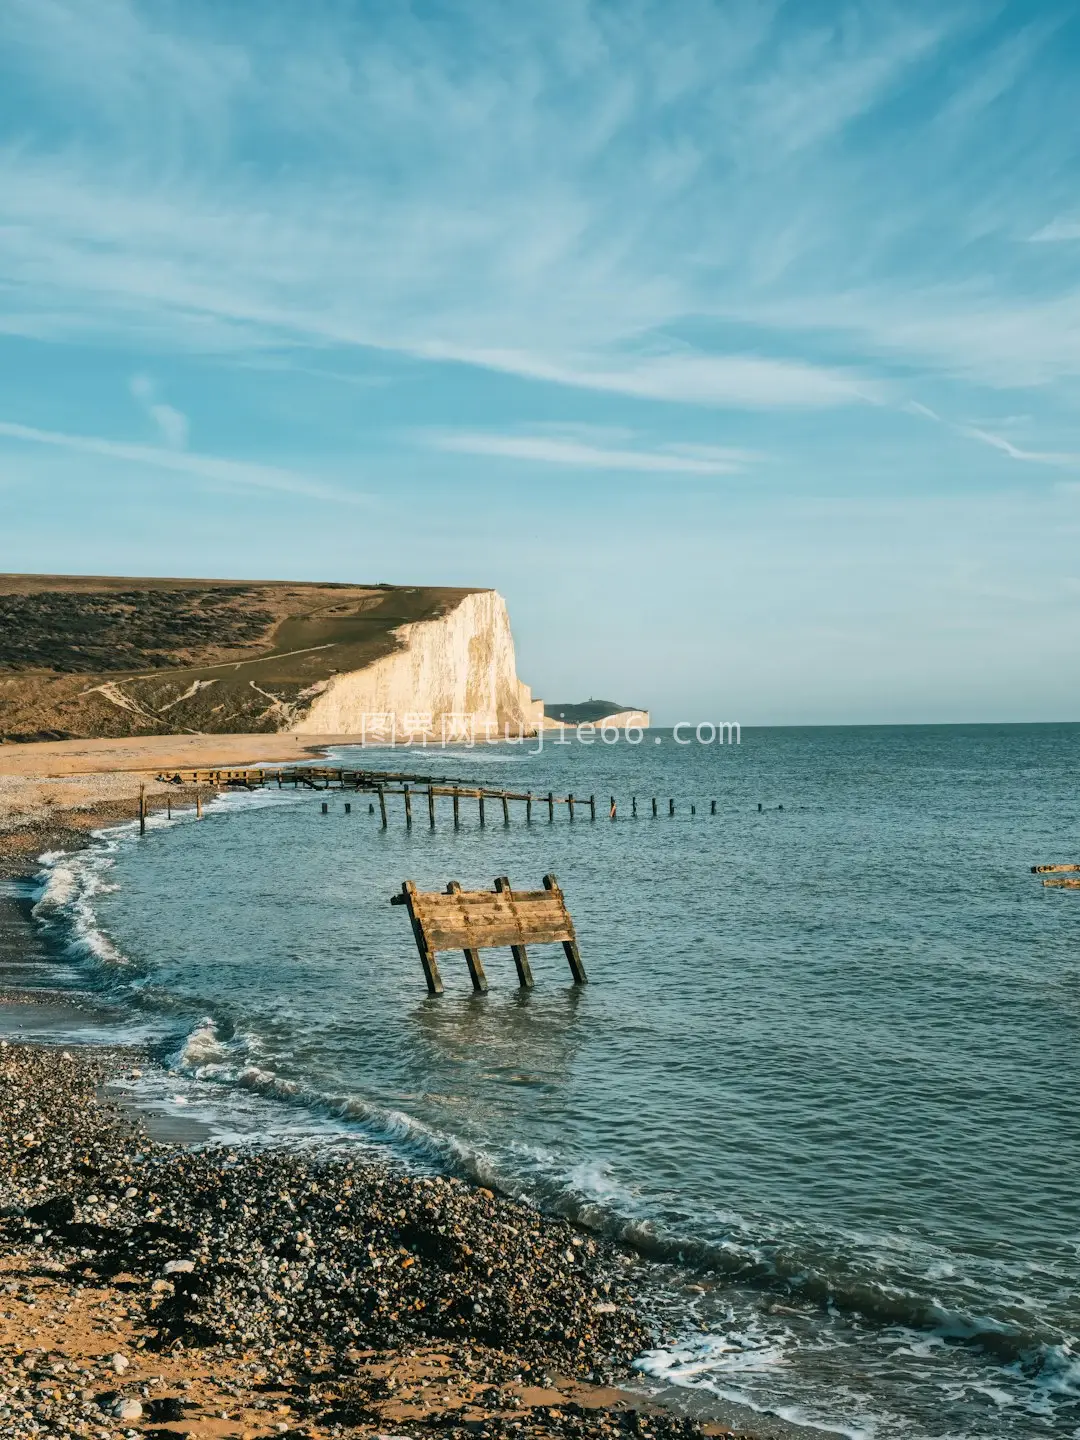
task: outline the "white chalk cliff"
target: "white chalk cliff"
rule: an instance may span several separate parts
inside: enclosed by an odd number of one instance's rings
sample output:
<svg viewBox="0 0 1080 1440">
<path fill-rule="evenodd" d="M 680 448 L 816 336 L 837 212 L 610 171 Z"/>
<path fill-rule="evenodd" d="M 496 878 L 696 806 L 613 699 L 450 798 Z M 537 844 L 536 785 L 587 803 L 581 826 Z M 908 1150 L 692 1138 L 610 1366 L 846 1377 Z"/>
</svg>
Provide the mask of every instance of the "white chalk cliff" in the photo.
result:
<svg viewBox="0 0 1080 1440">
<path fill-rule="evenodd" d="M 496 591 L 469 592 L 444 615 L 400 626 L 393 632 L 400 648 L 359 670 L 340 673 L 320 683 L 307 709 L 285 727 L 291 732 L 327 735 L 362 735 L 374 738 L 372 717 L 391 717 L 397 739 L 426 728 L 437 738 L 468 738 L 461 732 L 464 718 L 469 716 L 477 740 L 496 733 L 533 734 L 543 723 L 543 705 L 517 677 L 514 645 L 505 600 Z"/>
</svg>

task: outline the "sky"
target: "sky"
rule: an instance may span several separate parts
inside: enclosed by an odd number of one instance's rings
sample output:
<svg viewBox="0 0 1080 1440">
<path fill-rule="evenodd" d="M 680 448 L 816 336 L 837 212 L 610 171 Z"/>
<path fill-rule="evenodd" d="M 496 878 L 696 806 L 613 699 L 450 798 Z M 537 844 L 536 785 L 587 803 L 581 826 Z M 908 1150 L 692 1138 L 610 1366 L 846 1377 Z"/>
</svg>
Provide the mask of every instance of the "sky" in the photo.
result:
<svg viewBox="0 0 1080 1440">
<path fill-rule="evenodd" d="M 829 724 L 1080 719 L 1080 83 L 1080 13 L 1070 4 L 678 0 L 397 0 L 5 0 L 0 7 L 0 570 L 495 586 L 508 599 L 522 677 L 553 702 L 597 696 L 651 708 L 656 723 Z"/>
</svg>

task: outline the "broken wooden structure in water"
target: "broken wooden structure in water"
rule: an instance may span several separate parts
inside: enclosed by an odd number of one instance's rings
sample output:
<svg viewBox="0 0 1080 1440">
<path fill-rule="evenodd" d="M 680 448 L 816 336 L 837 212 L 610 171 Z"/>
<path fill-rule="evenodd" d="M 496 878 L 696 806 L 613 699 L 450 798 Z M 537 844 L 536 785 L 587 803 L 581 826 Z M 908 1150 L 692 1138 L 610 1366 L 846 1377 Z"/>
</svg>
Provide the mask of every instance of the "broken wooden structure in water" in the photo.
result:
<svg viewBox="0 0 1080 1440">
<path fill-rule="evenodd" d="M 540 891 L 513 892 L 508 877 L 496 877 L 493 891 L 463 891 L 457 881 L 449 882 L 445 892 L 420 892 L 413 881 L 403 881 L 401 893 L 393 896 L 390 904 L 406 906 L 430 995 L 442 994 L 443 986 L 437 963 L 436 951 L 463 950 L 475 992 L 486 993 L 489 986 L 479 953 L 480 949 L 510 946 L 521 988 L 532 988 L 534 982 L 526 948 L 529 944 L 562 943 L 575 984 L 588 983 L 578 949 L 574 926 L 555 875 L 546 874 Z"/>
<path fill-rule="evenodd" d="M 1047 887 L 1070 888 L 1080 889 L 1080 878 L 1056 878 L 1062 872 L 1080 872 L 1080 864 L 1072 863 L 1033 865 L 1030 873 L 1043 875 L 1052 874 L 1055 878 L 1043 878 L 1042 884 Z"/>
<path fill-rule="evenodd" d="M 335 790 L 376 795 L 383 829 L 389 826 L 387 799 L 402 798 L 407 828 L 413 826 L 413 802 L 426 803 L 429 827 L 436 828 L 436 799 L 451 798 L 454 828 L 460 826 L 462 801 L 476 801 L 480 826 L 486 825 L 488 802 L 500 807 L 503 823 L 510 824 L 510 804 L 523 805 L 525 822 L 532 823 L 535 807 L 553 823 L 557 807 L 563 807 L 571 822 L 579 811 L 587 811 L 591 821 L 597 818 L 597 796 L 557 795 L 553 792 L 514 791 L 412 772 L 374 771 L 322 766 L 266 767 L 222 769 L 182 770 L 161 773 L 157 778 L 168 783 L 252 791 L 269 786 L 317 791 Z M 609 819 L 618 818 L 614 795 L 609 802 Z M 668 815 L 675 815 L 675 800 L 668 800 Z M 632 815 L 637 816 L 637 797 L 632 798 Z M 652 814 L 657 815 L 657 801 L 652 799 Z M 711 814 L 716 814 L 716 801 L 712 801 Z"/>
<path fill-rule="evenodd" d="M 276 766 L 170 770 L 157 774 L 158 782 L 195 787 L 198 808 L 201 815 L 200 786 L 213 790 L 255 790 L 270 787 L 369 794 L 377 798 L 382 829 L 389 828 L 388 799 L 401 798 L 406 826 L 412 828 L 414 803 L 426 808 L 430 829 L 436 828 L 437 799 L 448 798 L 452 801 L 453 826 L 460 828 L 463 802 L 476 802 L 480 827 L 487 825 L 489 804 L 499 808 L 504 826 L 511 823 L 511 805 L 523 806 L 525 823 L 532 823 L 535 809 L 552 824 L 560 806 L 572 823 L 579 812 L 587 811 L 589 820 L 597 820 L 598 805 L 597 796 L 509 790 L 429 774 L 356 769 L 318 765 Z M 676 816 L 676 800 L 670 797 L 662 809 L 655 796 L 651 798 L 651 816 L 656 819 L 663 812 L 669 819 Z M 616 797 L 611 795 L 606 816 L 612 821 L 619 819 Z M 638 796 L 630 796 L 630 818 L 638 819 Z M 691 803 L 680 810 L 695 818 L 699 808 Z M 717 816 L 717 801 L 708 801 L 708 815 Z M 145 829 L 145 814 L 141 808 L 139 817 Z M 322 813 L 329 813 L 329 803 L 323 802 Z M 351 813 L 351 803 L 345 802 L 345 813 Z"/>
</svg>

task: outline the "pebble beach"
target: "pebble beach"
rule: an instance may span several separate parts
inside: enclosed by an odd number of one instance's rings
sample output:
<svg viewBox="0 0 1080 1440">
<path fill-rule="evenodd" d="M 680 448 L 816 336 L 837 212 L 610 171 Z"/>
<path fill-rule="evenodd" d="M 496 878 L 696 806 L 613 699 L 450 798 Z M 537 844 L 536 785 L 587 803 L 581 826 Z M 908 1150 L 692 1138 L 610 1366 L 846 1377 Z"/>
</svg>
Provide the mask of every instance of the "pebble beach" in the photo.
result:
<svg viewBox="0 0 1080 1440">
<path fill-rule="evenodd" d="M 416 1433 L 417 1425 L 449 1436 L 648 1435 L 660 1437 L 729 1433 L 666 1412 L 613 1387 L 651 1338 L 632 1297 L 633 1257 L 533 1210 L 450 1177 L 403 1175 L 368 1164 L 275 1151 L 197 1150 L 152 1140 L 128 1111 L 102 1095 L 111 1080 L 129 1076 L 147 1061 L 118 1049 L 65 1050 L 0 1041 L 0 1420 L 5 1435 L 167 1436 L 306 1437 Z"/>
<path fill-rule="evenodd" d="M 409 1175 L 365 1161 L 279 1149 L 200 1148 L 155 1138 L 108 1087 L 145 1073 L 153 1057 L 123 1047 L 58 1048 L 21 1039 L 0 1039 L 0 1429 L 5 1436 L 246 1440 L 392 1435 L 693 1437 L 737 1432 L 674 1413 L 634 1391 L 630 1361 L 653 1343 L 657 1332 L 635 1303 L 637 1256 L 526 1206 L 451 1176 Z M 38 806 L 7 815 L 0 836 L 0 875 L 26 876 L 37 853 L 80 846 L 94 827 L 129 819 L 134 780 L 87 777 L 77 807 Z M 26 1008 L 32 997 L 8 990 L 0 1004 Z"/>
</svg>

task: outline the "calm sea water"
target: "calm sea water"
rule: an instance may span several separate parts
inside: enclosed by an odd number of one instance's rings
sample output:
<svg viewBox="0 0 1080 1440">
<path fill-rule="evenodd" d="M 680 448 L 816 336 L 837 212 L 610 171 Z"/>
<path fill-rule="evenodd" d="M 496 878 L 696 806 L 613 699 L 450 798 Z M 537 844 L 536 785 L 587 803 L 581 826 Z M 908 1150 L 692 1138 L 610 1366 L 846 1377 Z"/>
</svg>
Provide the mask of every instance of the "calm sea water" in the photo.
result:
<svg viewBox="0 0 1080 1440">
<path fill-rule="evenodd" d="M 651 732 L 643 742 L 411 753 L 408 766 L 518 788 L 598 795 L 600 818 L 504 824 L 492 804 L 482 831 L 469 804 L 455 834 L 445 800 L 433 832 L 420 802 L 411 832 L 395 810 L 385 833 L 363 797 L 278 793 L 230 798 L 196 821 L 109 833 L 87 854 L 54 860 L 37 913 L 54 949 L 47 980 L 94 992 L 129 1029 L 161 1041 L 177 1080 L 161 1099 L 274 1133 L 357 1136 L 417 1163 L 455 1167 L 631 1240 L 658 1259 L 662 1312 L 684 1341 L 640 1360 L 644 1372 L 860 1436 L 1080 1436 L 1080 892 L 1043 889 L 1030 864 L 1078 857 L 1077 725 L 746 730 L 740 746 L 675 746 L 669 732 Z M 553 869 L 575 916 L 590 985 L 575 990 L 559 947 L 534 950 L 535 991 L 519 993 L 510 953 L 485 954 L 491 993 L 473 997 L 462 957 L 441 957 L 446 995 L 428 999 L 404 911 L 388 903 L 406 876 L 425 888 L 488 887 L 499 873 L 530 889 Z M 400 768 L 403 755 L 366 751 L 362 764 Z M 618 821 L 606 819 L 608 794 L 619 797 Z"/>
</svg>

